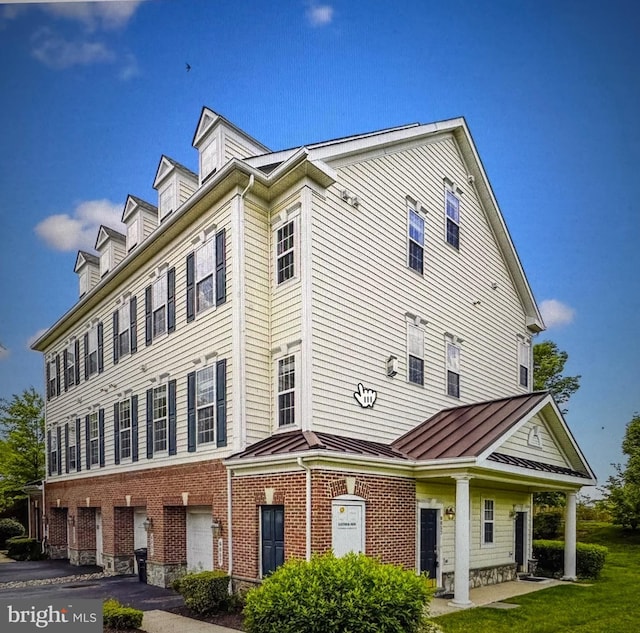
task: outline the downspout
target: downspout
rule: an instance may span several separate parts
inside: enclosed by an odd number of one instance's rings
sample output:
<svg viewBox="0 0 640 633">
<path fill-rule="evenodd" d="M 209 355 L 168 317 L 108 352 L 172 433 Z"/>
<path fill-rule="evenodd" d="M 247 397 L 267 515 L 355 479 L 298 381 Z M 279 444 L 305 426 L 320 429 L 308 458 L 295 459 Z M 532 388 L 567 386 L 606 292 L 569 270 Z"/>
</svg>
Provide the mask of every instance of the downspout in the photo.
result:
<svg viewBox="0 0 640 633">
<path fill-rule="evenodd" d="M 311 470 L 309 466 L 305 465 L 302 457 L 298 457 L 297 462 L 300 467 L 306 471 L 306 560 L 311 561 L 311 516 L 312 512 L 311 485 Z"/>
<path fill-rule="evenodd" d="M 228 535 L 227 539 L 228 541 L 228 571 L 230 586 L 232 589 L 233 557 L 232 534 L 232 499 L 231 495 L 232 489 L 232 471 L 229 467 L 227 470 L 227 491 Z"/>
</svg>

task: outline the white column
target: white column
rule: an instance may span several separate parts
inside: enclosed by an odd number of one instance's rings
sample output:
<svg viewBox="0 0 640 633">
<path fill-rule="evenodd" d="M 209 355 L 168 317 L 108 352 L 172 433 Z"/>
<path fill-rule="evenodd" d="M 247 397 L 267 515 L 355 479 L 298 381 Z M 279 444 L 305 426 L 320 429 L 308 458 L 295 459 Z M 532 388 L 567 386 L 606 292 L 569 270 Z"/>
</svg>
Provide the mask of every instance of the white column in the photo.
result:
<svg viewBox="0 0 640 633">
<path fill-rule="evenodd" d="M 564 573 L 563 580 L 568 580 L 573 581 L 577 580 L 576 569 L 576 506 L 577 492 L 566 492 L 565 522 L 565 541 L 564 564 Z"/>
<path fill-rule="evenodd" d="M 456 481 L 456 504 L 455 527 L 455 565 L 454 598 L 450 605 L 458 607 L 467 607 L 472 606 L 469 596 L 470 547 L 470 507 L 469 484 L 470 477 L 466 476 L 455 477 Z"/>
</svg>

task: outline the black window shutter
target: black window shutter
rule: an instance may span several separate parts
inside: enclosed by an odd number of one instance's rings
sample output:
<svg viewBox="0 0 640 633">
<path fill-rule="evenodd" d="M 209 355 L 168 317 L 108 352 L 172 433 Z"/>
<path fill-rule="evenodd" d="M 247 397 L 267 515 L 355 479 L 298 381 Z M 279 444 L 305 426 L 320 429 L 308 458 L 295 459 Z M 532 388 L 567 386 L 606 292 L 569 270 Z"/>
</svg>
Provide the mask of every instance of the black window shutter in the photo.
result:
<svg viewBox="0 0 640 633">
<path fill-rule="evenodd" d="M 86 453 L 85 457 L 86 461 L 86 467 L 88 471 L 91 467 L 91 455 L 90 432 L 90 428 L 89 415 L 86 415 L 85 420 L 85 449 Z"/>
<path fill-rule="evenodd" d="M 68 389 L 68 379 L 67 375 L 68 365 L 68 351 L 66 348 L 63 352 L 63 386 L 65 393 Z"/>
<path fill-rule="evenodd" d="M 115 403 L 114 406 L 114 460 L 115 464 L 120 464 L 120 448 L 119 425 L 119 403 Z"/>
<path fill-rule="evenodd" d="M 84 375 L 86 381 L 89 376 L 89 336 L 86 332 L 83 338 L 84 346 Z"/>
<path fill-rule="evenodd" d="M 226 405 L 226 359 L 221 359 L 216 364 L 216 430 L 217 446 L 221 447 L 227 445 Z"/>
<path fill-rule="evenodd" d="M 47 454 L 48 460 L 47 458 L 48 466 L 48 474 L 50 475 L 52 474 L 51 453 L 51 432 L 49 429 L 47 432 Z"/>
<path fill-rule="evenodd" d="M 61 440 L 62 430 L 60 426 L 58 426 L 56 431 L 57 433 L 57 474 L 60 475 L 62 474 L 62 444 Z"/>
<path fill-rule="evenodd" d="M 174 331 L 176 326 L 175 319 L 175 267 L 172 268 L 167 271 L 167 330 L 169 333 Z"/>
<path fill-rule="evenodd" d="M 186 259 L 186 314 L 187 322 L 194 320 L 195 316 L 195 252 L 190 252 Z"/>
<path fill-rule="evenodd" d="M 223 229 L 216 234 L 216 306 L 226 302 L 226 250 L 225 229 Z"/>
<path fill-rule="evenodd" d="M 75 361 L 74 359 L 75 365 L 75 384 L 80 384 L 80 343 L 78 338 L 75 342 L 74 350 L 75 356 Z"/>
<path fill-rule="evenodd" d="M 134 395 L 131 399 L 131 451 L 132 461 L 134 462 L 138 461 L 138 396 Z"/>
<path fill-rule="evenodd" d="M 104 467 L 105 463 L 105 429 L 104 410 L 102 407 L 99 411 L 99 463 L 100 467 Z"/>
<path fill-rule="evenodd" d="M 190 372 L 187 377 L 187 401 L 188 413 L 187 420 L 188 442 L 188 451 L 193 453 L 196 449 L 197 440 L 196 433 L 196 415 L 195 400 L 196 378 L 196 372 Z"/>
<path fill-rule="evenodd" d="M 152 286 L 150 285 L 145 288 L 145 345 L 149 346 L 152 342 L 153 337 L 152 326 Z"/>
<path fill-rule="evenodd" d="M 69 473 L 69 424 L 65 422 L 64 433 L 64 445 L 65 467 L 65 473 Z"/>
<path fill-rule="evenodd" d="M 113 312 L 113 363 L 117 364 L 119 360 L 119 311 L 117 310 Z"/>
<path fill-rule="evenodd" d="M 102 373 L 104 369 L 103 344 L 103 325 L 101 321 L 97 326 L 98 350 L 98 373 Z"/>
<path fill-rule="evenodd" d="M 80 418 L 76 418 L 76 440 L 75 438 L 76 446 L 76 458 L 77 472 L 80 472 L 82 470 L 81 461 L 81 422 Z"/>
<path fill-rule="evenodd" d="M 56 377 L 55 386 L 56 384 L 56 391 L 55 396 L 59 396 L 61 392 L 60 367 L 60 356 L 61 355 L 57 354 L 55 359 Z"/>
<path fill-rule="evenodd" d="M 169 455 L 175 455 L 177 451 L 177 427 L 176 404 L 176 380 L 171 380 L 168 385 L 168 441 Z"/>
<path fill-rule="evenodd" d="M 146 420 L 147 422 L 146 427 L 147 458 L 150 459 L 153 457 L 153 389 L 148 389 L 146 393 Z"/>
<path fill-rule="evenodd" d="M 50 381 L 51 380 L 50 373 L 50 363 L 45 358 L 46 374 L 46 397 L 47 401 L 50 400 L 51 396 Z"/>
<path fill-rule="evenodd" d="M 137 299 L 135 296 L 130 299 L 130 350 L 132 354 L 137 351 Z"/>
</svg>

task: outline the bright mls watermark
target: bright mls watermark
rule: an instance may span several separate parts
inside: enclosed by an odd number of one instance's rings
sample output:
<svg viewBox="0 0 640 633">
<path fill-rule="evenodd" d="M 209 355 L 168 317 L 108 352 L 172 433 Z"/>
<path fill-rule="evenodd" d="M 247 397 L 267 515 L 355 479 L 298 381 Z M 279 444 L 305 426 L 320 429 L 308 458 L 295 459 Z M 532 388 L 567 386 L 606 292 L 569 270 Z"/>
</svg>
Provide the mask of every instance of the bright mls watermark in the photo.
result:
<svg viewBox="0 0 640 633">
<path fill-rule="evenodd" d="M 0 630 L 9 633 L 28 633 L 40 631 L 54 632 L 101 633 L 103 629 L 102 599 L 80 599 L 71 601 L 39 599 L 37 600 L 0 600 Z"/>
</svg>

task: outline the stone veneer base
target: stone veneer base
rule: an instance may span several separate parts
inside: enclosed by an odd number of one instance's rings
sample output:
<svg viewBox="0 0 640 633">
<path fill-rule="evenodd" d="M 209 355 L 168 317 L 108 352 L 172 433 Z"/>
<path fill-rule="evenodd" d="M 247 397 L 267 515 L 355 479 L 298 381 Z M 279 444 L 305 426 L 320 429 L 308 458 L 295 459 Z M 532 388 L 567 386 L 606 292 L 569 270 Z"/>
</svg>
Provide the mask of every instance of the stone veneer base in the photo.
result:
<svg viewBox="0 0 640 633">
<path fill-rule="evenodd" d="M 470 577 L 469 586 L 471 589 L 489 585 L 498 584 L 505 582 L 513 581 L 517 579 L 516 564 L 511 562 L 511 564 L 474 569 L 470 570 Z M 444 572 L 442 579 L 442 591 L 438 593 L 452 593 L 454 590 L 454 572 Z"/>
<path fill-rule="evenodd" d="M 153 585 L 165 588 L 171 587 L 173 581 L 185 574 L 187 571 L 186 563 L 172 564 L 164 564 L 147 561 L 147 584 Z"/>
</svg>

